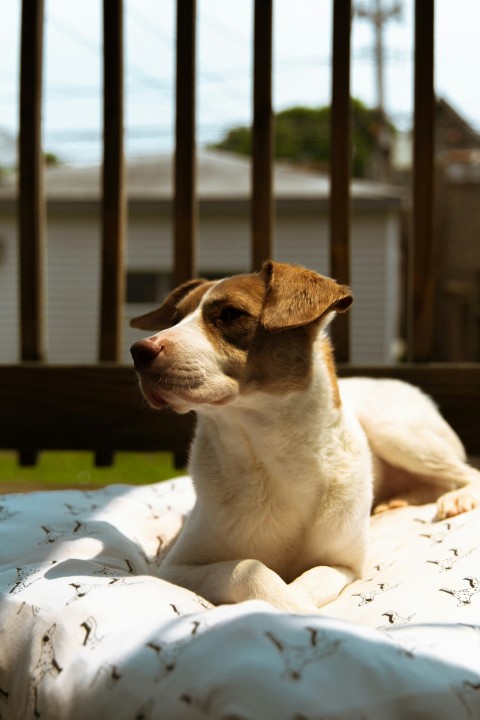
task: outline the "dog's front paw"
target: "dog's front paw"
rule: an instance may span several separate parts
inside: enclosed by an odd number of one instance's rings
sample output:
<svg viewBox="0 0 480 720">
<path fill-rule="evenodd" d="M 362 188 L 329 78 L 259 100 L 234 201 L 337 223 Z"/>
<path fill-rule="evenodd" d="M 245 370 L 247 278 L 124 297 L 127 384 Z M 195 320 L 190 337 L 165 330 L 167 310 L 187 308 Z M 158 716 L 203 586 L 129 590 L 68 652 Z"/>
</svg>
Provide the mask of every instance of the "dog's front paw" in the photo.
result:
<svg viewBox="0 0 480 720">
<path fill-rule="evenodd" d="M 480 490 L 472 487 L 465 487 L 448 492 L 441 496 L 437 501 L 437 519 L 441 520 L 453 517 L 462 513 L 470 511 L 480 506 Z"/>
</svg>

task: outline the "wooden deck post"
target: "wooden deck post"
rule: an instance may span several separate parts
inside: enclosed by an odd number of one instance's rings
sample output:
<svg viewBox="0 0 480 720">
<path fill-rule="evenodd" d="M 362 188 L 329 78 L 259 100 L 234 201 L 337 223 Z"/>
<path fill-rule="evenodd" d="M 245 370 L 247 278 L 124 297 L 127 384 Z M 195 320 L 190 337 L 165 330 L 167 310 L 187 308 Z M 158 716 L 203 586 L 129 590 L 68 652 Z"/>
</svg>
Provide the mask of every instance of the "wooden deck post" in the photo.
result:
<svg viewBox="0 0 480 720">
<path fill-rule="evenodd" d="M 126 203 L 124 147 L 124 111 L 123 28 L 123 0 L 104 0 L 103 13 L 104 62 L 103 66 L 104 90 L 103 122 L 104 128 L 102 227 L 101 299 L 100 320 L 99 356 L 101 362 L 121 362 L 123 354 L 123 325 L 125 294 L 125 249 Z M 95 465 L 106 466 L 113 464 L 114 454 L 113 448 L 95 452 Z"/>
<path fill-rule="evenodd" d="M 44 7 L 43 0 L 25 0 L 22 4 L 21 29 L 20 90 L 19 179 L 18 223 L 19 227 L 20 332 L 20 356 L 22 361 L 45 361 L 45 299 L 44 295 L 45 259 L 45 205 L 43 172 L 44 166 L 42 143 L 42 86 L 43 64 L 43 29 Z M 19 461 L 21 466 L 31 466 L 37 463 L 38 448 L 34 446 L 23 446 L 23 437 L 19 451 Z"/>
<path fill-rule="evenodd" d="M 177 0 L 176 91 L 176 140 L 174 170 L 174 276 L 176 286 L 197 275 L 197 252 L 196 245 L 198 213 L 196 194 L 196 161 L 195 114 L 196 95 L 195 88 L 196 56 L 196 0 Z"/>
<path fill-rule="evenodd" d="M 20 308 L 21 330 L 21 360 L 26 361 L 41 361 L 45 359 L 44 317 L 45 313 L 44 293 L 45 207 L 43 172 L 44 163 L 41 137 L 42 119 L 43 22 L 44 8 L 43 0 L 25 0 L 22 4 L 21 35 L 20 92 L 19 185 L 18 215 L 20 250 Z"/>
<path fill-rule="evenodd" d="M 332 80 L 331 129 L 330 194 L 330 252 L 331 262 L 330 275 L 341 283 L 350 284 L 350 238 L 351 222 L 350 185 L 351 163 L 351 112 L 350 89 L 350 43 L 352 8 L 351 0 L 336 0 L 333 4 L 333 57 Z M 332 327 L 332 334 L 336 357 L 339 362 L 347 362 L 350 357 L 350 325 L 349 312 L 337 317 Z"/>
<path fill-rule="evenodd" d="M 420 362 L 432 360 L 433 336 L 434 275 L 434 247 L 433 224 L 434 188 L 434 136 L 435 114 L 434 75 L 434 0 L 415 0 L 415 64 L 414 87 L 413 200 L 413 211 L 411 233 L 409 268 L 408 347 L 408 357 L 410 361 Z"/>
<path fill-rule="evenodd" d="M 259 269 L 263 261 L 273 256 L 274 209 L 273 186 L 274 128 L 272 104 L 272 55 L 273 13 L 272 0 L 254 0 L 254 59 L 253 104 L 252 155 L 252 196 L 251 215 L 252 237 L 252 269 Z"/>
<path fill-rule="evenodd" d="M 122 334 L 125 281 L 125 236 L 126 214 L 124 152 L 123 101 L 123 0 L 104 0 L 103 9 L 104 65 L 104 104 L 103 113 L 104 135 L 103 176 L 101 293 L 100 333 L 99 354 L 100 361 L 120 361 L 122 357 Z"/>
</svg>

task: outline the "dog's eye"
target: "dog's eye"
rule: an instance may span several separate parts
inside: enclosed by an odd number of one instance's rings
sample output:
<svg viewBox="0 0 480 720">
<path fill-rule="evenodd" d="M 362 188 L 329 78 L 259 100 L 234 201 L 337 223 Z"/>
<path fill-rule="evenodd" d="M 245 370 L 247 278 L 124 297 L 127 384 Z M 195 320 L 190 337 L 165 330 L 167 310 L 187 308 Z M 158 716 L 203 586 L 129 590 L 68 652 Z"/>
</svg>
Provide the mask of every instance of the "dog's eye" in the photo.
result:
<svg viewBox="0 0 480 720">
<path fill-rule="evenodd" d="M 231 306 L 227 306 L 222 309 L 220 314 L 219 319 L 222 323 L 228 324 L 233 322 L 241 317 L 246 315 L 246 312 L 238 308 Z"/>
</svg>

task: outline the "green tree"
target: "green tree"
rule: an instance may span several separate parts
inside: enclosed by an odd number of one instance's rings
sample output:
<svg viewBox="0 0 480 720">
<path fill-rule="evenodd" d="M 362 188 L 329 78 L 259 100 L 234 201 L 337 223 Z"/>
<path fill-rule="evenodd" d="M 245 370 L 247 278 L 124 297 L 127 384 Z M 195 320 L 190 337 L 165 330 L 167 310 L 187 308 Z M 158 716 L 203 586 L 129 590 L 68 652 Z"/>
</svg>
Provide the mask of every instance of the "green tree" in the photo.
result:
<svg viewBox="0 0 480 720">
<path fill-rule="evenodd" d="M 324 169 L 328 168 L 330 153 L 330 106 L 319 108 L 293 107 L 278 113 L 275 118 L 275 156 L 280 159 L 289 159 L 302 164 L 307 164 Z M 366 107 L 361 101 L 354 99 L 352 103 L 352 117 L 353 133 L 352 174 L 357 177 L 365 177 L 370 160 L 377 144 L 380 125 L 377 110 Z M 246 155 L 251 154 L 251 128 L 243 126 L 229 129 L 224 138 L 212 147 Z M 390 123 L 388 127 L 392 134 L 396 131 Z"/>
<path fill-rule="evenodd" d="M 61 161 L 59 157 L 54 153 L 48 151 L 44 153 L 44 159 L 47 166 L 56 166 L 61 164 Z"/>
</svg>

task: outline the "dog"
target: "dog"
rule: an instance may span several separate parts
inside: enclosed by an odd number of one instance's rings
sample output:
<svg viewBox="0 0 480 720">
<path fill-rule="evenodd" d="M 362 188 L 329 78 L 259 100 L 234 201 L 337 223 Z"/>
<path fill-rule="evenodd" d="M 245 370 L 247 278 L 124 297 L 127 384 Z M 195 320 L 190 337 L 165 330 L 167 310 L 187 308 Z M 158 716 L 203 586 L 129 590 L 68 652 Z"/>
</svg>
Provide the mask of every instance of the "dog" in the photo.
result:
<svg viewBox="0 0 480 720">
<path fill-rule="evenodd" d="M 153 409 L 170 406 L 176 413 L 197 412 L 197 424 L 188 466 L 196 489 L 196 503 L 178 539 L 160 567 L 160 577 L 187 588 L 217 605 L 252 599 L 266 600 L 282 611 L 313 612 L 337 598 L 346 585 L 363 574 L 373 496 L 382 503 L 381 510 L 403 504 L 404 500 L 384 500 L 415 488 L 419 482 L 447 491 L 438 501 L 438 518 L 450 517 L 480 505 L 480 473 L 467 465 L 460 440 L 439 414 L 431 400 L 413 386 L 398 381 L 361 378 L 337 380 L 331 346 L 326 328 L 337 312 L 346 312 L 353 301 L 350 288 L 302 267 L 267 260 L 260 271 L 213 281 L 193 279 L 176 288 L 158 309 L 131 321 L 131 326 L 155 332 L 130 348 L 142 393 Z"/>
</svg>

